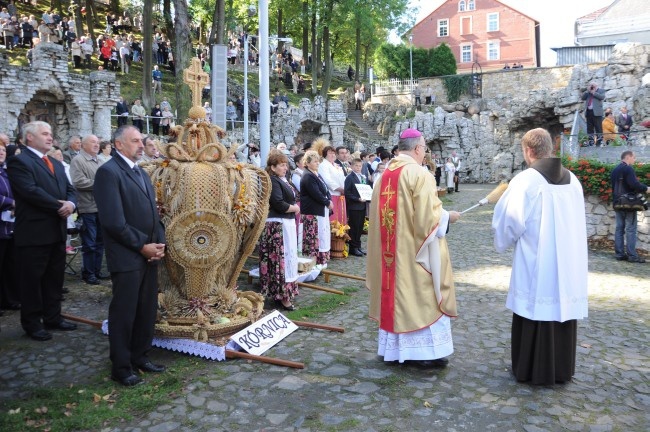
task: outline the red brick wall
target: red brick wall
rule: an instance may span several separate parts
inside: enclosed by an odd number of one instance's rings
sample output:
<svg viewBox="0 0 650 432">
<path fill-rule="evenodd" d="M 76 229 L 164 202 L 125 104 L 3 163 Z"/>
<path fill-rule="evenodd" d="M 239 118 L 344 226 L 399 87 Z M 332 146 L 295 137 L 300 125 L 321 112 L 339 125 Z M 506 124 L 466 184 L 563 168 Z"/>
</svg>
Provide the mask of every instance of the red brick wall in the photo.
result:
<svg viewBox="0 0 650 432">
<path fill-rule="evenodd" d="M 459 12 L 458 7 L 459 0 L 449 0 L 416 25 L 412 30 L 414 47 L 433 48 L 444 42 L 450 46 L 457 60 L 458 72 L 466 72 L 470 70 L 473 62 L 478 60 L 483 70 L 500 69 L 506 64 L 521 63 L 526 67 L 536 67 L 535 30 L 535 21 L 524 15 L 495 0 L 475 0 L 476 10 Z M 499 60 L 487 61 L 487 49 L 488 41 L 498 41 L 500 48 Z M 499 27 L 497 32 L 487 32 L 487 16 L 491 13 L 499 13 Z M 461 62 L 461 45 L 471 43 L 472 58 L 470 62 L 466 63 Z M 449 25 L 449 35 L 445 37 L 438 37 L 438 19 L 448 19 Z M 471 17 L 471 34 L 461 35 L 461 17 Z"/>
</svg>

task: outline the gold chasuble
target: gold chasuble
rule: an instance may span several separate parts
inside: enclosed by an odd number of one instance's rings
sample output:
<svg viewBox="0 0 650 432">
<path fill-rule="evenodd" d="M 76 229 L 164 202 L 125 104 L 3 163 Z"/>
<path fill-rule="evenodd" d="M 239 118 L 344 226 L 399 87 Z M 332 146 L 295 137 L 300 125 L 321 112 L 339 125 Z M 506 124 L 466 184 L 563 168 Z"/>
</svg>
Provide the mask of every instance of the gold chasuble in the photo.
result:
<svg viewBox="0 0 650 432">
<path fill-rule="evenodd" d="M 445 237 L 436 236 L 442 211 L 442 202 L 438 199 L 435 178 L 410 156 L 402 154 L 391 161 L 379 181 L 374 187 L 370 210 L 370 223 L 368 233 L 367 286 L 371 293 L 369 317 L 378 321 L 381 329 L 393 333 L 406 333 L 426 328 L 438 320 L 443 314 L 452 317 L 457 315 L 452 271 Z"/>
</svg>

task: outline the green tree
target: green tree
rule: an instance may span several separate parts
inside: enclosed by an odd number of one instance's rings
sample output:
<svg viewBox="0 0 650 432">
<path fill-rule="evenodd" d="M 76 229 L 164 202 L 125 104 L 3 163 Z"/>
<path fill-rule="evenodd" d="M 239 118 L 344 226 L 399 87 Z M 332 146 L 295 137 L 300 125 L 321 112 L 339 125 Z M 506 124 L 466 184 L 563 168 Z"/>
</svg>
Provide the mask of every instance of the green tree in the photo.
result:
<svg viewBox="0 0 650 432">
<path fill-rule="evenodd" d="M 436 47 L 432 56 L 432 62 L 433 68 L 430 76 L 434 76 L 453 75 L 457 73 L 457 66 L 456 59 L 450 47 L 446 44 L 443 43 Z"/>
<path fill-rule="evenodd" d="M 174 27 L 175 31 L 174 58 L 177 72 L 175 76 L 175 99 L 177 111 L 177 115 L 179 119 L 185 119 L 191 107 L 192 99 L 190 89 L 183 81 L 183 71 L 188 67 L 193 56 L 192 51 L 192 43 L 190 31 L 190 19 L 188 7 L 186 0 L 173 0 L 175 15 Z"/>
</svg>

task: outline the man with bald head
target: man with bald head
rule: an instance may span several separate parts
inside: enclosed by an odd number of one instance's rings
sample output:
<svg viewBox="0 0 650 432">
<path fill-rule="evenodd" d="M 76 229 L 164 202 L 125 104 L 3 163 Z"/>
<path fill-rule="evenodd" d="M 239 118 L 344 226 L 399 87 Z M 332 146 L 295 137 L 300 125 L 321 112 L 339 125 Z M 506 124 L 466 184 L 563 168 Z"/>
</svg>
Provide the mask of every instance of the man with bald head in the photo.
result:
<svg viewBox="0 0 650 432">
<path fill-rule="evenodd" d="M 99 138 L 94 135 L 87 135 L 81 141 L 81 147 L 79 155 L 73 158 L 70 167 L 70 174 L 73 184 L 77 190 L 79 214 L 83 222 L 80 235 L 82 242 L 82 279 L 87 283 L 93 285 L 101 284 L 99 280 L 109 276 L 103 275 L 101 271 L 104 248 L 97 208 L 93 194 L 95 177 L 100 164 L 97 156 L 99 151 Z"/>
</svg>

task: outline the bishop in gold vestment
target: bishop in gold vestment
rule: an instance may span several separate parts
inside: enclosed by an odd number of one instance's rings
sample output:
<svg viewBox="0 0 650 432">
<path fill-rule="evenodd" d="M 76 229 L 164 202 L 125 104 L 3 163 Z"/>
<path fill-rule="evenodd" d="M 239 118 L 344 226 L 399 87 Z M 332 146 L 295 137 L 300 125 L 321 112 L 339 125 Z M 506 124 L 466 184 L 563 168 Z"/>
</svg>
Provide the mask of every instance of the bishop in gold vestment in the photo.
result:
<svg viewBox="0 0 650 432">
<path fill-rule="evenodd" d="M 401 133 L 399 144 L 400 155 L 390 162 L 379 182 L 375 184 L 371 203 L 368 241 L 367 286 L 371 293 L 369 317 L 379 322 L 379 353 L 386 361 L 405 360 L 427 361 L 442 359 L 437 365 L 446 365 L 446 357 L 454 351 L 451 337 L 450 318 L 457 316 L 452 270 L 445 236 L 449 223 L 456 221 L 461 216 L 456 212 L 447 212 L 438 198 L 434 176 L 422 167 L 426 146 L 420 132 L 414 129 L 407 129 Z"/>
</svg>

